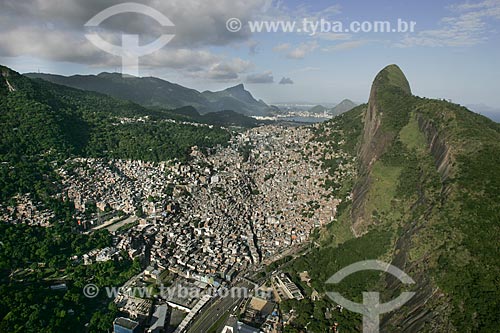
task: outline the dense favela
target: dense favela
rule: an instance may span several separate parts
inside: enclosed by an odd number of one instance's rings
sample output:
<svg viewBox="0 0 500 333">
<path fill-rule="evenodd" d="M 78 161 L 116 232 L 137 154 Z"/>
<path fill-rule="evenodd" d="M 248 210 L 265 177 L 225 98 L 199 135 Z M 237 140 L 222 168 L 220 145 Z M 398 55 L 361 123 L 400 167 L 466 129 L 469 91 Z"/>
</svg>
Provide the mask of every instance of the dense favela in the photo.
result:
<svg viewBox="0 0 500 333">
<path fill-rule="evenodd" d="M 102 1 L 4 0 L 0 9 L 0 332 L 308 333 L 355 332 L 498 332 L 500 325 L 500 206 L 500 99 L 496 89 L 500 66 L 500 1 L 349 1 L 142 1 L 138 2 Z"/>
</svg>

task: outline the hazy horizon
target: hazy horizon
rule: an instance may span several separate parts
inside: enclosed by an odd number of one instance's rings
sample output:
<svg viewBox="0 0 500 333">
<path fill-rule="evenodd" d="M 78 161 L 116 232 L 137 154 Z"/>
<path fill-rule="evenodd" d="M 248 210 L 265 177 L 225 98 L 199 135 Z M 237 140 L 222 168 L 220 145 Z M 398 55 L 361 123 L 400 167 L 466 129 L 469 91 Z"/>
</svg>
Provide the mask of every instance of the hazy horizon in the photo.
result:
<svg viewBox="0 0 500 333">
<path fill-rule="evenodd" d="M 313 103 L 328 101 L 334 103 L 346 98 L 360 102 L 367 101 L 372 79 L 380 69 L 391 63 L 398 64 L 406 74 L 415 95 L 451 100 L 462 105 L 483 104 L 500 110 L 500 97 L 496 88 L 500 72 L 499 41 L 500 1 L 447 1 L 436 3 L 429 0 L 416 3 L 409 1 L 394 2 L 386 0 L 368 4 L 357 1 L 321 1 L 305 5 L 297 1 L 278 2 L 265 0 L 252 0 L 239 5 L 230 1 L 204 2 L 195 12 L 189 11 L 193 4 L 191 0 L 180 2 L 143 2 L 168 17 L 175 26 L 175 38 L 163 48 L 149 55 L 140 57 L 139 72 L 141 76 L 154 76 L 198 90 L 220 90 L 242 82 L 254 96 L 267 102 L 301 100 Z M 85 74 L 119 71 L 120 58 L 105 52 L 90 43 L 84 36 L 88 31 L 84 24 L 102 10 L 120 1 L 103 1 L 81 5 L 75 0 L 65 2 L 64 7 L 53 1 L 20 2 L 8 0 L 3 4 L 0 27 L 0 62 L 20 72 L 41 72 L 64 75 Z M 119 45 L 121 33 L 138 34 L 142 44 L 156 39 L 163 31 L 158 23 L 142 14 L 126 13 L 105 20 L 99 28 L 104 39 Z M 319 25 L 322 21 L 343 23 L 388 21 L 394 25 L 399 20 L 416 23 L 414 32 L 320 32 Z M 318 32 L 255 32 L 250 31 L 250 22 L 274 21 L 295 22 L 300 25 L 303 19 L 318 24 Z M 240 31 L 229 32 L 226 25 L 229 18 L 236 18 L 244 23 Z"/>
</svg>

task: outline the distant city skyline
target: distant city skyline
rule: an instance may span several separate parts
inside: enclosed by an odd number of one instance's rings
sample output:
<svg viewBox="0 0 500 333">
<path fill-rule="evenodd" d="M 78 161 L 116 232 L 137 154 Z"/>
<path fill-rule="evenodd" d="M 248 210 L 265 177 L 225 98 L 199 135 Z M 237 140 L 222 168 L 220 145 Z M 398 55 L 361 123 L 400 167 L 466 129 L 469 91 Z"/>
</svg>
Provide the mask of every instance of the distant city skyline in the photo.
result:
<svg viewBox="0 0 500 333">
<path fill-rule="evenodd" d="M 140 75 L 157 77 L 199 90 L 219 90 L 241 83 L 256 97 L 269 103 L 303 101 L 310 103 L 337 103 L 345 98 L 366 103 L 373 78 L 380 69 L 391 63 L 397 63 L 408 77 L 414 94 L 426 97 L 448 99 L 464 105 L 481 104 L 500 110 L 500 96 L 497 89 L 500 72 L 500 0 L 434 2 L 427 0 L 416 3 L 412 1 L 319 1 L 306 5 L 296 1 L 279 1 L 251 0 L 238 3 L 231 1 L 205 1 L 201 4 L 194 0 L 161 2 L 152 0 L 141 2 L 161 12 L 175 24 L 175 38 L 161 50 L 140 59 Z M 9 0 L 3 2 L 0 17 L 0 63 L 22 72 L 41 72 L 68 75 L 120 71 L 120 58 L 103 52 L 85 39 L 85 23 L 102 10 L 121 1 L 67 1 L 62 5 L 58 1 L 42 0 L 21 2 Z M 399 19 L 416 22 L 415 33 L 317 33 L 313 35 L 302 32 L 250 32 L 248 21 L 263 21 L 280 20 L 300 23 L 304 19 L 315 21 L 341 22 L 388 21 L 394 24 Z M 122 32 L 140 34 L 142 43 L 147 43 L 157 38 L 162 32 L 154 20 L 140 15 L 129 13 L 106 19 L 100 32 L 104 38 L 119 45 Z M 244 24 L 239 32 L 227 31 L 226 22 L 231 18 L 237 18 Z"/>
</svg>

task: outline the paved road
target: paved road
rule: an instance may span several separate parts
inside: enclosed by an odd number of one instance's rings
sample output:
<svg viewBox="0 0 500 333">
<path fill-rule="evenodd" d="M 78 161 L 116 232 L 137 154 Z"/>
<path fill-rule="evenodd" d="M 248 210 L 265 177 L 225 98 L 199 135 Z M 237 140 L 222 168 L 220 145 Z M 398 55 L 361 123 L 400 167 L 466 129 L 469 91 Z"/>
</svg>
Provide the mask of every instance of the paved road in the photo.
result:
<svg viewBox="0 0 500 333">
<path fill-rule="evenodd" d="M 221 317 L 228 311 L 232 311 L 236 305 L 243 301 L 243 297 L 238 298 L 236 297 L 219 297 L 213 301 L 195 317 L 186 332 L 191 333 L 206 333 L 217 321 Z M 308 244 L 304 244 L 304 245 L 289 252 L 287 255 L 292 255 L 294 259 L 301 255 L 308 253 L 311 249 L 307 248 Z M 249 292 L 249 296 L 253 296 L 253 289 L 255 284 L 245 280 L 241 280 L 235 287 L 241 287 L 248 288 Z M 265 266 L 255 267 L 255 269 L 251 275 L 251 279 L 255 278 L 259 272 L 264 271 L 265 273 Z M 269 278 L 272 274 L 266 272 L 266 275 L 255 281 L 259 284 Z M 277 268 L 278 270 L 289 265 L 293 261 L 289 261 Z"/>
<path fill-rule="evenodd" d="M 195 318 L 193 322 L 187 330 L 188 333 L 205 333 L 216 323 L 218 319 L 222 316 L 228 311 L 232 311 L 234 307 L 240 303 L 244 299 L 244 295 L 240 295 L 243 297 L 231 297 L 231 295 L 226 297 L 219 297 L 206 309 L 202 310 L 198 317 Z M 249 295 L 253 291 L 254 285 L 246 281 L 239 282 L 235 287 L 246 288 L 249 290 Z"/>
<path fill-rule="evenodd" d="M 128 224 L 136 222 L 138 219 L 139 218 L 133 215 L 134 216 L 129 216 L 128 218 L 124 219 L 121 221 L 112 224 L 107 227 L 108 231 L 113 232 L 117 231 L 120 227 L 125 225 Z"/>
</svg>

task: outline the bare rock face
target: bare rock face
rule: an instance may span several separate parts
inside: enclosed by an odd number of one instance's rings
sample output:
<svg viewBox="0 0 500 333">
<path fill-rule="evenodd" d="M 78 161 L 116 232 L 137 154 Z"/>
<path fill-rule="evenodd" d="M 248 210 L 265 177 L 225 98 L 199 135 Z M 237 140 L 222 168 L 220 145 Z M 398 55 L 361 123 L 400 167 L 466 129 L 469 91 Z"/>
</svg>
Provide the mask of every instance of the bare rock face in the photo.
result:
<svg viewBox="0 0 500 333">
<path fill-rule="evenodd" d="M 382 70 L 375 78 L 371 88 L 367 111 L 364 120 L 364 132 L 359 154 L 360 158 L 360 177 L 353 190 L 353 208 L 351 212 L 353 220 L 352 231 L 356 236 L 360 236 L 366 228 L 366 224 L 370 223 L 365 215 L 364 208 L 365 199 L 369 189 L 371 181 L 370 174 L 373 164 L 377 161 L 397 134 L 392 131 L 385 129 L 383 125 L 384 119 L 384 109 L 388 106 L 384 98 L 391 94 L 401 94 L 411 96 L 411 91 L 410 86 L 405 76 L 401 70 L 397 65 L 389 65 Z"/>
<path fill-rule="evenodd" d="M 437 170 L 441 177 L 442 182 L 444 182 L 449 178 L 452 168 L 452 160 L 453 160 L 450 148 L 442 134 L 438 130 L 432 121 L 425 119 L 421 116 L 417 114 L 417 119 L 420 131 L 423 132 L 427 140 L 428 145 L 435 162 Z"/>
<path fill-rule="evenodd" d="M 9 90 L 6 77 L 7 77 L 8 73 L 7 71 L 0 67 L 0 95 L 5 95 Z"/>
<path fill-rule="evenodd" d="M 394 135 L 395 134 L 380 129 L 385 107 L 384 102 L 379 99 L 380 94 L 402 93 L 411 96 L 411 90 L 407 80 L 400 68 L 396 65 L 389 65 L 379 72 L 372 85 L 368 105 L 368 109 L 365 118 L 364 134 L 360 154 L 363 166 L 369 169 L 374 162 L 379 158 Z"/>
<path fill-rule="evenodd" d="M 353 223 L 351 228 L 355 236 L 361 236 L 367 231 L 369 226 L 373 223 L 371 215 L 365 207 L 372 184 L 378 180 L 373 178 L 372 172 L 373 166 L 389 148 L 397 138 L 402 127 L 407 124 L 414 100 L 408 82 L 399 67 L 395 65 L 390 65 L 383 69 L 376 77 L 371 88 L 370 97 L 364 120 L 364 132 L 359 152 L 360 168 L 360 175 L 353 191 L 353 201 L 351 213 Z M 409 259 L 409 253 L 414 246 L 413 237 L 418 234 L 424 226 L 428 212 L 426 212 L 423 219 L 408 220 L 402 226 L 402 231 L 396 241 L 394 254 L 391 263 L 409 273 L 418 285 L 418 294 L 405 305 L 405 311 L 398 311 L 389 313 L 381 317 L 381 331 L 392 332 L 442 331 L 451 332 L 457 331 L 449 321 L 450 306 L 446 296 L 436 285 L 429 275 L 427 258 L 420 262 L 414 262 Z M 439 130 L 438 126 L 418 112 L 416 113 L 419 130 L 424 134 L 427 141 L 429 152 L 433 158 L 443 183 L 451 175 L 453 157 L 449 146 L 444 135 Z M 392 276 L 388 275 L 385 282 L 387 290 L 393 290 L 395 298 L 401 290 L 398 286 L 399 281 Z M 424 198 L 419 198 L 418 202 L 425 202 Z M 426 211 L 430 212 L 430 207 L 426 207 Z"/>
<path fill-rule="evenodd" d="M 5 67 L 1 66 L 0 67 L 0 75 L 1 73 L 0 82 L 0 94 L 4 94 L 4 95 L 9 92 L 13 92 L 16 91 L 15 87 L 9 82 L 9 78 L 11 75 L 11 73 L 9 69 Z"/>
</svg>

